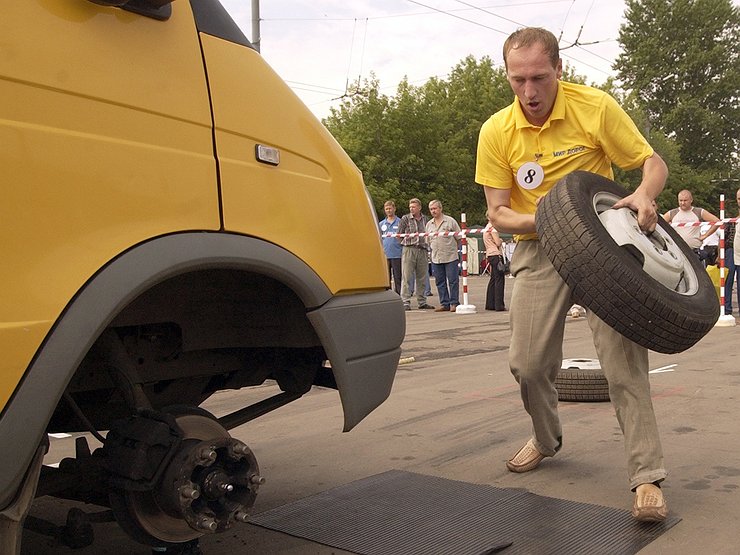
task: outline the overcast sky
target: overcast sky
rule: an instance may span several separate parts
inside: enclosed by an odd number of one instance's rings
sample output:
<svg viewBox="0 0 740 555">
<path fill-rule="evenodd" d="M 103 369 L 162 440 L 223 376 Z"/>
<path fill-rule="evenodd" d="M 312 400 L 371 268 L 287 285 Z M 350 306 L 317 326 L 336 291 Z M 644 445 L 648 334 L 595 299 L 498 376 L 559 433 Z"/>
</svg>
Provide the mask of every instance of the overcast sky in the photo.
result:
<svg viewBox="0 0 740 555">
<path fill-rule="evenodd" d="M 614 74 L 611 66 L 619 53 L 618 30 L 623 21 L 624 2 L 620 0 L 372 0 L 262 0 L 260 4 L 261 54 L 319 118 L 327 117 L 330 106 L 336 106 L 348 83 L 369 77 L 372 71 L 379 80 L 382 93 L 393 96 L 399 82 L 405 75 L 413 85 L 420 85 L 433 76 L 444 78 L 465 56 L 472 55 L 479 59 L 485 55 L 492 57 L 494 63 L 502 63 L 501 48 L 506 37 L 520 26 L 539 26 L 547 28 L 560 38 L 563 60 L 591 82 L 601 83 Z M 251 0 L 220 0 L 249 39 L 253 39 Z M 565 48 L 577 41 L 580 46 Z"/>
</svg>

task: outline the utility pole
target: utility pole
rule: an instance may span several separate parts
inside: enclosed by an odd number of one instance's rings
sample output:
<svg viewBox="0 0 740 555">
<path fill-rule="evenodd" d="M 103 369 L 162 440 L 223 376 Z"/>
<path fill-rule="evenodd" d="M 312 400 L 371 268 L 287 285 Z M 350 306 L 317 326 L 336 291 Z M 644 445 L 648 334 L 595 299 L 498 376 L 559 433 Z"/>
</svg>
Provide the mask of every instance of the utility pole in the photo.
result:
<svg viewBox="0 0 740 555">
<path fill-rule="evenodd" d="M 257 52 L 260 52 L 260 45 L 261 41 L 260 32 L 260 19 L 259 0 L 252 0 L 252 43 Z"/>
</svg>

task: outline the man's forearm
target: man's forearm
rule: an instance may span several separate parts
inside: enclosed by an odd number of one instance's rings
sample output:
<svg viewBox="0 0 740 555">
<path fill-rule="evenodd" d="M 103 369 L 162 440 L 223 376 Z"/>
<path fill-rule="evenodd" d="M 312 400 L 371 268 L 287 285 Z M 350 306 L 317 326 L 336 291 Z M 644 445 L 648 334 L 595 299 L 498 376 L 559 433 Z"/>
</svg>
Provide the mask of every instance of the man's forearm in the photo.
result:
<svg viewBox="0 0 740 555">
<path fill-rule="evenodd" d="M 487 202 L 487 215 L 493 226 L 500 232 L 519 234 L 536 233 L 534 214 L 522 214 L 514 211 L 510 206 L 509 190 L 503 190 L 490 187 L 484 187 L 484 190 Z"/>
<path fill-rule="evenodd" d="M 665 163 L 656 152 L 651 157 L 646 160 L 643 166 L 643 176 L 640 184 L 635 192 L 638 192 L 647 195 L 651 200 L 655 200 L 662 191 L 665 185 L 668 175 L 668 169 Z"/>
<path fill-rule="evenodd" d="M 516 234 L 536 233 L 535 219 L 533 214 L 521 214 L 516 212 L 509 207 L 500 206 L 491 210 L 489 207 L 488 215 L 496 229 L 502 232 Z"/>
</svg>

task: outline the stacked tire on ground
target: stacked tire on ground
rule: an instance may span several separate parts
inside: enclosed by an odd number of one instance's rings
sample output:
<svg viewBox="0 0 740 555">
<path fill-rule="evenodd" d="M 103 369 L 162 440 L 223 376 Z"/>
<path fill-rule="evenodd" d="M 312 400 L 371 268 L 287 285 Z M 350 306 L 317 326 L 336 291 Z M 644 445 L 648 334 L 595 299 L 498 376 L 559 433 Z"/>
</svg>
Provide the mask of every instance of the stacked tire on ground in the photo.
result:
<svg viewBox="0 0 740 555">
<path fill-rule="evenodd" d="M 562 367 L 557 376 L 555 382 L 559 401 L 586 402 L 610 401 L 608 383 L 598 360 L 588 359 L 569 359 L 563 361 Z"/>
</svg>

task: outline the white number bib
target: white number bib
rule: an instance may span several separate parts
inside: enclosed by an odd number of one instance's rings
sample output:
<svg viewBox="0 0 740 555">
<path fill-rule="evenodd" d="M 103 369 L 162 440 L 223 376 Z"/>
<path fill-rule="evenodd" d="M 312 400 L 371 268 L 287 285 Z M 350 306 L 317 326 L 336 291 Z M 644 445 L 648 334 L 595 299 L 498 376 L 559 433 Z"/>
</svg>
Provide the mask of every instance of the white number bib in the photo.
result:
<svg viewBox="0 0 740 555">
<path fill-rule="evenodd" d="M 542 167 L 535 162 L 527 162 L 521 166 L 517 172 L 517 182 L 522 188 L 530 190 L 534 189 L 541 185 L 544 179 L 544 171 Z"/>
</svg>

